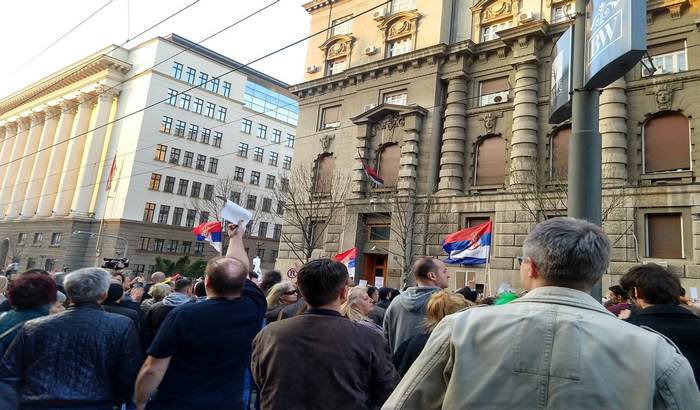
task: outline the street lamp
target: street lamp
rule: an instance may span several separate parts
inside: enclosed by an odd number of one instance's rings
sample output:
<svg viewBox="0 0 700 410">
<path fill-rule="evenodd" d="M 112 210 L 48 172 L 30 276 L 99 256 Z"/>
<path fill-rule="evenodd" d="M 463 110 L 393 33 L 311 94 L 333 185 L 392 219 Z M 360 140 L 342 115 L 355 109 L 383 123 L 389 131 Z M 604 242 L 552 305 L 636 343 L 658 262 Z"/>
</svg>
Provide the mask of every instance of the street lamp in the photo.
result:
<svg viewBox="0 0 700 410">
<path fill-rule="evenodd" d="M 93 237 L 106 237 L 115 238 L 115 239 L 124 241 L 124 252 L 122 256 L 123 258 L 127 258 L 128 242 L 129 241 L 125 238 L 120 236 L 115 235 L 103 234 L 98 234 L 90 232 L 84 231 L 74 231 L 73 234 L 76 235 L 87 235 L 92 238 Z"/>
</svg>

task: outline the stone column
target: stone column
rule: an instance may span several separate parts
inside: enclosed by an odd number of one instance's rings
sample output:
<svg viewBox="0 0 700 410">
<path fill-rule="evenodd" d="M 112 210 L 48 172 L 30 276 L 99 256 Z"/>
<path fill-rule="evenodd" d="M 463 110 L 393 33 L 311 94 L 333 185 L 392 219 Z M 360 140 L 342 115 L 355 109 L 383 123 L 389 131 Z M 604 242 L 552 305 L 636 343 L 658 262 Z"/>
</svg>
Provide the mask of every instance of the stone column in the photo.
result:
<svg viewBox="0 0 700 410">
<path fill-rule="evenodd" d="M 21 211 L 21 219 L 30 218 L 35 215 L 40 198 L 43 194 L 42 189 L 47 173 L 50 156 L 52 150 L 51 145 L 54 141 L 60 113 L 60 109 L 56 107 L 48 107 L 45 111 L 45 118 L 37 155 L 33 165 L 26 191 L 25 199 Z"/>
<path fill-rule="evenodd" d="M 37 154 L 38 149 L 42 134 L 45 116 L 43 112 L 36 112 L 31 115 L 31 125 L 22 158 L 19 162 L 19 168 L 17 178 L 11 196 L 11 202 L 7 209 L 7 217 L 12 219 L 18 217 L 22 209 L 28 184 Z"/>
<path fill-rule="evenodd" d="M 369 148 L 372 124 L 368 121 L 365 121 L 357 124 L 358 133 L 356 139 L 356 151 L 353 155 L 355 159 L 355 164 L 353 165 L 352 188 L 353 198 L 362 198 L 365 192 L 366 181 L 367 181 L 361 160 L 363 159 L 369 164 L 370 163 L 369 154 Z"/>
<path fill-rule="evenodd" d="M 599 126 L 602 142 L 602 177 L 604 186 L 618 186 L 625 185 L 627 178 L 627 109 L 626 82 L 624 77 L 617 80 L 604 89 L 599 99 Z"/>
<path fill-rule="evenodd" d="M 84 94 L 77 99 L 80 103 L 68 143 L 64 169 L 61 177 L 54 207 L 54 215 L 59 216 L 68 216 L 72 200 L 75 193 L 84 148 L 87 137 L 92 110 L 94 105 L 94 101 L 91 96 Z"/>
<path fill-rule="evenodd" d="M 537 87 L 538 69 L 536 61 L 527 61 L 516 65 L 513 108 L 513 121 L 511 141 L 509 182 L 511 187 L 517 187 L 524 188 L 535 184 L 537 176 L 537 162 L 538 102 Z"/>
<path fill-rule="evenodd" d="M 87 137 L 78 176 L 75 194 L 72 200 L 71 211 L 74 215 L 83 216 L 87 216 L 93 197 L 96 187 L 97 176 L 106 138 L 107 124 L 112 106 L 113 99 L 116 93 L 112 92 L 106 92 L 102 89 L 98 89 L 99 96 L 97 102 L 95 119 L 89 127 L 93 131 L 90 131 Z"/>
<path fill-rule="evenodd" d="M 0 148 L 0 182 L 4 181 L 4 178 L 6 173 L 7 167 L 6 163 L 9 161 L 12 150 L 16 139 L 17 129 L 17 123 L 7 123 L 5 126 L 5 131 L 2 148 Z M 0 193 L 4 192 L 3 186 L 0 186 Z M 1 194 L 0 198 L 2 198 Z"/>
<path fill-rule="evenodd" d="M 12 149 L 12 151 L 7 161 L 5 161 L 7 168 L 2 185 L 2 190 L 0 193 L 0 215 L 4 217 L 12 202 L 11 196 L 16 182 L 19 169 L 20 159 L 24 153 L 24 149 L 26 145 L 30 126 L 30 122 L 29 118 L 24 117 L 18 119 L 18 129 Z"/>
<path fill-rule="evenodd" d="M 461 194 L 464 190 L 464 174 L 466 135 L 467 84 L 465 75 L 459 75 L 448 80 L 444 123 L 443 128 L 438 190 L 440 194 L 453 195 Z"/>
<path fill-rule="evenodd" d="M 42 217 L 46 217 L 51 216 L 57 194 L 68 145 L 67 140 L 70 136 L 77 108 L 77 103 L 73 101 L 65 101 L 60 104 L 61 113 L 56 132 L 52 143 L 53 147 L 51 148 L 45 177 L 42 184 L 41 193 L 38 203 L 36 215 Z"/>
<path fill-rule="evenodd" d="M 403 194 L 415 193 L 417 176 L 418 160 L 420 137 L 420 131 L 422 128 L 422 117 L 416 114 L 412 114 L 405 117 L 404 134 L 400 162 L 399 179 L 397 185 L 398 191 Z"/>
</svg>

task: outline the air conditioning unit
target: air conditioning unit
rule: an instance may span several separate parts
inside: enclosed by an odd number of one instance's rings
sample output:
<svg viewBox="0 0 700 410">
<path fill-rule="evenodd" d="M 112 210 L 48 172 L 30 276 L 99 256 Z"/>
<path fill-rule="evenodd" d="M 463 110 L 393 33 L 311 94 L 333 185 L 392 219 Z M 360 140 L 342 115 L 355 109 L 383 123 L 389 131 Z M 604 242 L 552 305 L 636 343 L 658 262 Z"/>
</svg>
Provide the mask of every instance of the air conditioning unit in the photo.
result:
<svg viewBox="0 0 700 410">
<path fill-rule="evenodd" d="M 377 104 L 375 103 L 371 103 L 373 104 L 365 104 L 363 108 L 363 112 L 369 111 L 370 110 L 375 107 L 376 107 Z"/>
<path fill-rule="evenodd" d="M 480 98 L 480 106 L 485 106 L 495 104 L 499 104 L 503 103 L 508 102 L 509 94 L 508 90 L 500 92 L 483 95 Z"/>
<path fill-rule="evenodd" d="M 318 66 L 313 65 L 307 67 L 306 70 L 307 73 L 312 74 L 317 73 L 320 69 L 320 67 Z"/>
<path fill-rule="evenodd" d="M 533 14 L 531 11 L 527 11 L 529 12 L 524 12 L 519 14 L 518 17 L 518 21 L 521 23 L 532 21 L 534 19 Z"/>
<path fill-rule="evenodd" d="M 373 20 L 378 21 L 382 21 L 385 19 L 386 15 L 386 13 L 384 9 L 381 9 L 374 11 L 372 15 Z"/>
<path fill-rule="evenodd" d="M 375 54 L 378 52 L 378 48 L 373 46 L 369 46 L 364 49 L 364 54 L 370 56 Z"/>
</svg>

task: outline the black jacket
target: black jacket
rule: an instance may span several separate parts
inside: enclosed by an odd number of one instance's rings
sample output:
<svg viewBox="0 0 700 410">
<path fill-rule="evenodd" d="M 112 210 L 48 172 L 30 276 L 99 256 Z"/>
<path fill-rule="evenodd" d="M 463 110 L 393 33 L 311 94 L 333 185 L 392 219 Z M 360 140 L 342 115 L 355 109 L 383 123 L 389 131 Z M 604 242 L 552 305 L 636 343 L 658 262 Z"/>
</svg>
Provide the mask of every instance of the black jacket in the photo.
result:
<svg viewBox="0 0 700 410">
<path fill-rule="evenodd" d="M 84 304 L 79 306 L 73 305 L 63 312 L 26 322 L 0 362 L 0 384 L 15 388 L 23 407 L 42 406 L 46 408 L 75 408 L 88 406 L 92 409 L 111 409 L 112 405 L 125 402 L 132 395 L 135 379 L 141 364 L 141 348 L 135 327 L 128 317 L 105 312 L 98 304 Z"/>
<path fill-rule="evenodd" d="M 392 359 L 395 366 L 401 377 L 405 375 L 422 351 L 428 341 L 430 334 L 428 333 L 421 333 L 411 337 L 400 345 L 394 354 Z"/>
<path fill-rule="evenodd" d="M 628 322 L 640 326 L 646 326 L 662 334 L 674 342 L 681 352 L 689 361 L 695 376 L 696 383 L 700 386 L 700 318 L 687 309 L 677 305 L 654 305 L 638 311 L 629 318 Z"/>
</svg>

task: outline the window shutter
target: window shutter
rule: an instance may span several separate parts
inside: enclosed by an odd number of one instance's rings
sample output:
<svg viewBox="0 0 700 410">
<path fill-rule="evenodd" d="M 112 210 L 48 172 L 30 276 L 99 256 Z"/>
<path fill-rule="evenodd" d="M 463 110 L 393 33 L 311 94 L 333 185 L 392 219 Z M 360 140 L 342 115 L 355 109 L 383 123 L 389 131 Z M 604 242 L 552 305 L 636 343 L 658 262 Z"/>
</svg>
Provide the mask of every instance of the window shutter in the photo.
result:
<svg viewBox="0 0 700 410">
<path fill-rule="evenodd" d="M 332 107 L 328 107 L 323 110 L 323 124 L 330 124 L 335 123 L 340 121 L 340 106 L 336 106 Z"/>
<path fill-rule="evenodd" d="M 386 145 L 382 150 L 380 156 L 380 162 L 378 171 L 380 175 L 384 180 L 384 186 L 389 187 L 397 186 L 398 176 L 399 171 L 401 150 L 398 144 L 392 144 L 390 145 Z"/>
<path fill-rule="evenodd" d="M 496 93 L 509 90 L 508 77 L 504 77 L 495 79 L 482 81 L 480 83 L 480 95 L 484 95 Z"/>
<path fill-rule="evenodd" d="M 479 145 L 477 149 L 476 185 L 499 185 L 504 183 L 505 179 L 506 152 L 505 141 L 497 135 L 483 140 Z"/>
<path fill-rule="evenodd" d="M 681 214 L 677 213 L 669 214 L 647 214 L 647 235 L 648 257 L 659 258 L 680 259 L 683 257 L 682 248 L 682 241 Z"/>
<path fill-rule="evenodd" d="M 683 50 L 685 49 L 685 40 L 681 40 L 677 41 L 660 44 L 654 45 L 648 45 L 647 51 L 650 56 L 654 56 L 671 53 Z"/>
<path fill-rule="evenodd" d="M 559 130 L 557 132 L 552 138 L 551 143 L 551 175 L 552 179 L 561 180 L 566 179 L 568 172 L 568 156 L 571 128 L 567 127 Z"/>
<path fill-rule="evenodd" d="M 332 178 L 335 166 L 335 159 L 332 155 L 328 154 L 321 157 L 318 162 L 317 166 L 316 185 L 316 192 L 323 193 L 329 193 L 331 189 L 332 182 Z"/>
<path fill-rule="evenodd" d="M 644 149 L 645 173 L 682 170 L 686 170 L 690 169 L 690 157 L 689 126 L 687 118 L 681 114 L 668 114 L 649 120 L 644 127 Z"/>
</svg>

